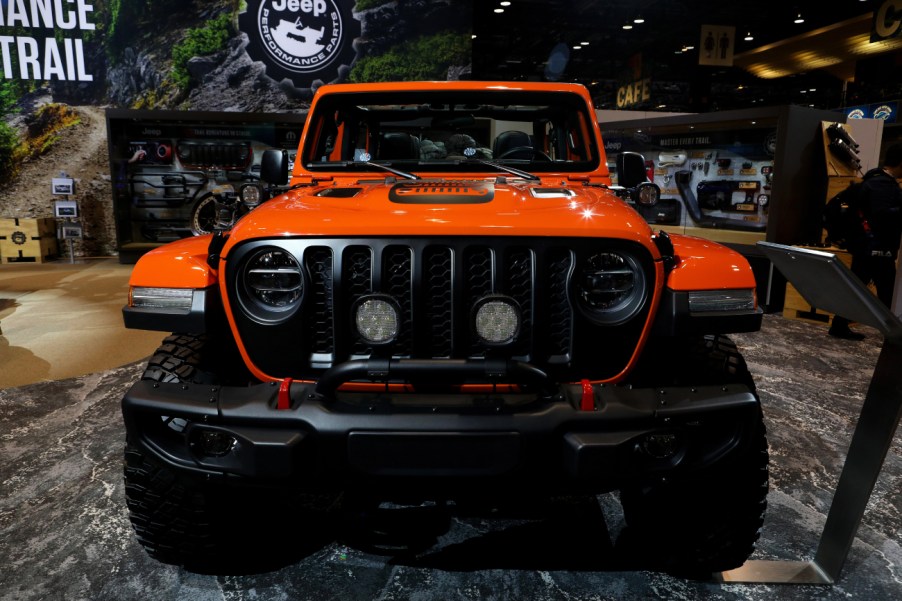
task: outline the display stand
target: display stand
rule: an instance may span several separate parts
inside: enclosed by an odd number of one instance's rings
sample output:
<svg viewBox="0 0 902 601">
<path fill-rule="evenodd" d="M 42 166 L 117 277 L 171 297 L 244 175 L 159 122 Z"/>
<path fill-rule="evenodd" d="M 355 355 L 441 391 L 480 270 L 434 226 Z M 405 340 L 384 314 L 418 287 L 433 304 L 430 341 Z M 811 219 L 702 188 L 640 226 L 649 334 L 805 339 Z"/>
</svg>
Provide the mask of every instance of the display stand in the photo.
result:
<svg viewBox="0 0 902 601">
<path fill-rule="evenodd" d="M 715 575 L 722 582 L 743 583 L 831 584 L 837 581 L 902 416 L 902 370 L 897 369 L 902 362 L 902 321 L 880 302 L 835 255 L 825 252 L 763 242 L 757 245 L 774 264 L 812 305 L 843 315 L 852 320 L 878 329 L 884 335 L 884 343 L 867 392 L 813 561 L 749 560 L 740 568 Z"/>
<path fill-rule="evenodd" d="M 82 238 L 82 224 L 75 220 L 79 217 L 77 201 L 68 198 L 75 193 L 75 181 L 62 171 L 58 177 L 52 179 L 51 185 L 52 193 L 59 198 L 53 201 L 55 217 L 59 220 L 57 237 L 61 240 L 67 240 L 70 264 L 75 264 L 73 240 Z"/>
</svg>

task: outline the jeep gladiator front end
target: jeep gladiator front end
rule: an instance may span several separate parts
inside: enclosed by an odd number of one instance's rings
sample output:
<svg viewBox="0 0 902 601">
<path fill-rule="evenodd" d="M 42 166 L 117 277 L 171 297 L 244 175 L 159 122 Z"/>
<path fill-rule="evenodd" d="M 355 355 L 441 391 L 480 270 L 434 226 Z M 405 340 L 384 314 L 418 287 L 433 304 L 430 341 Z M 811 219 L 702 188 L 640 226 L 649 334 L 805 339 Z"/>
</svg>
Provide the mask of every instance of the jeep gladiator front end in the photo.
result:
<svg viewBox="0 0 902 601">
<path fill-rule="evenodd" d="M 234 491 L 262 497 L 272 491 L 337 491 L 387 501 L 494 499 L 619 491 L 629 529 L 653 542 L 664 566 L 715 571 L 739 566 L 751 553 L 761 524 L 767 489 L 767 450 L 760 404 L 743 358 L 724 334 L 757 330 L 761 319 L 752 272 L 744 258 L 728 248 L 697 238 L 654 232 L 630 205 L 653 201 L 640 163 L 625 156 L 614 187 L 590 98 L 580 85 L 477 82 L 323 85 L 311 105 L 287 192 L 254 208 L 229 230 L 170 243 L 143 256 L 134 268 L 125 325 L 171 332 L 122 401 L 127 434 L 125 473 L 130 514 L 141 544 L 161 561 L 187 565 L 219 561 L 229 513 L 221 510 Z"/>
</svg>

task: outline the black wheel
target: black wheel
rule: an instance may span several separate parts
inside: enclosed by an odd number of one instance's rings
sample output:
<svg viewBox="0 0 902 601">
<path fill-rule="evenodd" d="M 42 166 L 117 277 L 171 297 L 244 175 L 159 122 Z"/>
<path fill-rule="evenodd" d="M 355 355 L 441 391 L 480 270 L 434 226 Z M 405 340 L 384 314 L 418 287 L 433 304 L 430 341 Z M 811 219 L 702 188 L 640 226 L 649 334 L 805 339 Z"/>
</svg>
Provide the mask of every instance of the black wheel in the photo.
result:
<svg viewBox="0 0 902 601">
<path fill-rule="evenodd" d="M 764 517 L 768 487 L 768 450 L 760 404 L 754 410 L 737 413 L 735 417 L 715 424 L 720 431 L 733 433 L 732 444 L 713 464 L 697 469 L 687 469 L 664 478 L 632 483 L 621 490 L 621 501 L 627 526 L 626 533 L 638 554 L 652 562 L 656 568 L 687 575 L 706 574 L 737 568 L 750 556 L 759 537 Z M 754 390 L 753 381 L 743 358 L 730 339 L 722 336 L 708 336 L 695 339 L 679 339 L 650 349 L 649 362 L 640 369 L 638 382 L 647 385 L 678 385 L 743 384 Z"/>
<path fill-rule="evenodd" d="M 217 215 L 216 202 L 216 197 L 212 194 L 208 194 L 201 197 L 194 205 L 191 210 L 189 225 L 192 233 L 196 236 L 213 233 L 215 229 Z"/>
</svg>

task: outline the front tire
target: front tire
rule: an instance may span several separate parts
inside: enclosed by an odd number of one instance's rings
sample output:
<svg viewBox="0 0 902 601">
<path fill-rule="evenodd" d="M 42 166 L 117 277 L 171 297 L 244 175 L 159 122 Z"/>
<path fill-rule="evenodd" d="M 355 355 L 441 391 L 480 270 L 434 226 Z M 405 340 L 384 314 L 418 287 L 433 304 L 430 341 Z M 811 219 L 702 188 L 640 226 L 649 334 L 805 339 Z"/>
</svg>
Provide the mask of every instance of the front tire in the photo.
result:
<svg viewBox="0 0 902 601">
<path fill-rule="evenodd" d="M 753 551 L 763 524 L 768 488 L 768 449 L 760 403 L 756 410 L 737 414 L 737 423 L 727 425 L 738 429 L 737 445 L 713 464 L 699 470 L 690 470 L 654 480 L 632 483 L 621 490 L 621 502 L 628 528 L 625 532 L 638 553 L 652 562 L 655 568 L 686 575 L 707 574 L 733 569 L 742 565 Z M 641 383 L 662 386 L 676 383 L 685 385 L 742 384 L 755 391 L 753 381 L 743 358 L 730 339 L 722 336 L 707 336 L 699 339 L 677 339 L 649 350 L 657 369 L 640 369 Z"/>
<path fill-rule="evenodd" d="M 150 556 L 163 563 L 178 565 L 202 573 L 248 573 L 297 559 L 297 554 L 319 540 L 314 534 L 326 523 L 320 516 L 313 526 L 303 518 L 324 514 L 322 498 L 301 495 L 259 482 L 234 483 L 219 475 L 174 468 L 130 435 L 124 450 L 125 497 L 130 519 L 138 540 Z M 142 379 L 163 383 L 223 384 L 244 385 L 255 381 L 240 361 L 233 341 L 194 334 L 174 334 L 167 337 L 149 360 Z M 161 422 L 177 436 L 183 435 L 185 424 L 179 417 L 159 415 Z"/>
</svg>

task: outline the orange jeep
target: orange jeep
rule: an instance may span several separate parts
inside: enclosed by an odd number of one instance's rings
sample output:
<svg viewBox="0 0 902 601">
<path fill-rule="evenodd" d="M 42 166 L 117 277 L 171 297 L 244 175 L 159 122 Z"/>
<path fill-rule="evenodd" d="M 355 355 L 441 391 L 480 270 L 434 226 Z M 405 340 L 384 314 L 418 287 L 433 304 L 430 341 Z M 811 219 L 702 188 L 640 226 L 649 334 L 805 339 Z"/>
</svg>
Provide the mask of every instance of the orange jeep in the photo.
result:
<svg viewBox="0 0 902 601">
<path fill-rule="evenodd" d="M 218 566 L 264 535 L 298 546 L 305 530 L 283 534 L 307 502 L 338 497 L 350 507 L 405 503 L 487 507 L 529 499 L 606 493 L 618 489 L 630 538 L 645 542 L 641 552 L 667 570 L 718 571 L 738 567 L 751 554 L 762 523 L 768 484 L 768 454 L 760 404 L 747 366 L 725 333 L 755 331 L 761 324 L 753 274 L 746 260 L 734 251 L 701 239 L 653 231 L 632 206 L 657 202 L 660 191 L 646 179 L 643 157 L 621 152 L 613 186 L 591 98 L 579 85 L 538 83 L 423 82 L 321 86 L 312 102 L 287 191 L 247 213 L 229 230 L 173 242 L 144 255 L 133 269 L 125 326 L 171 332 L 124 398 L 126 495 L 131 520 L 141 544 L 160 561 L 191 566 Z M 261 168 L 263 179 L 275 185 L 288 179 L 286 159 L 272 150 Z"/>
</svg>

